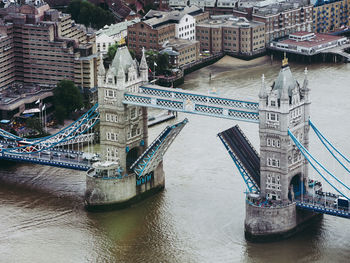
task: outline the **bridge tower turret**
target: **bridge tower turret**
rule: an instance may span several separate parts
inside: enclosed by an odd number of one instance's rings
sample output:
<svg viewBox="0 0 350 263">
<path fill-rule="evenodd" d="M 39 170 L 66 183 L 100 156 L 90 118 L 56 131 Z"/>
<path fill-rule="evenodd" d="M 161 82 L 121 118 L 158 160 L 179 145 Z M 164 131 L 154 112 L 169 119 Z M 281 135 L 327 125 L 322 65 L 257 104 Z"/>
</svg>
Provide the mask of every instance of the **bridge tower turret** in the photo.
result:
<svg viewBox="0 0 350 263">
<path fill-rule="evenodd" d="M 119 47 L 111 64 L 106 74 L 102 63 L 100 64 L 98 72 L 98 98 L 100 118 L 100 146 L 101 162 L 95 165 L 95 172 L 94 176 L 87 176 L 87 186 L 85 198 L 88 207 L 101 207 L 108 205 L 128 202 L 136 196 L 153 188 L 164 188 L 164 175 L 161 162 L 154 172 L 151 180 L 139 186 L 136 185 L 136 176 L 130 168 L 130 167 L 147 147 L 148 142 L 147 109 L 138 106 L 128 105 L 123 103 L 125 92 L 137 92 L 140 86 L 144 84 L 148 81 L 148 68 L 145 57 L 144 51 L 139 68 L 137 61 L 133 60 L 126 46 Z M 114 178 L 106 179 L 103 177 L 114 174 Z M 118 173 L 112 171 L 117 165 Z"/>
<path fill-rule="evenodd" d="M 264 201 L 272 205 L 261 206 L 247 203 L 245 227 L 248 238 L 263 238 L 278 235 L 285 235 L 295 230 L 299 224 L 305 221 L 313 215 L 303 212 L 297 210 L 294 201 L 295 199 L 299 199 L 307 192 L 308 172 L 307 162 L 289 137 L 288 130 L 292 132 L 307 149 L 309 142 L 309 123 L 310 105 L 309 92 L 306 71 L 305 72 L 305 79 L 302 87 L 294 78 L 292 74 L 286 58 L 283 61 L 281 69 L 277 78 L 270 88 L 266 88 L 264 77 L 262 79 L 262 85 L 259 94 L 259 126 L 260 148 L 260 202 Z"/>
</svg>

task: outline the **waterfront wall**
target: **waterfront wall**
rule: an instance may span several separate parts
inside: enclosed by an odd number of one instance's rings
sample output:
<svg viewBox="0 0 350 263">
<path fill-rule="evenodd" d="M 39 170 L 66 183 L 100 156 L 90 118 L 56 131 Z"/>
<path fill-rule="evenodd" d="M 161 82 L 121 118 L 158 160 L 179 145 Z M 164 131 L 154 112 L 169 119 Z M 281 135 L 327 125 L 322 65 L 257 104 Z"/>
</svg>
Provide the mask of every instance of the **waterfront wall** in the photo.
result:
<svg viewBox="0 0 350 263">
<path fill-rule="evenodd" d="M 93 177 L 89 175 L 86 176 L 86 183 L 85 202 L 87 209 L 95 210 L 127 206 L 138 200 L 143 199 L 143 196 L 148 195 L 163 189 L 165 185 L 165 179 L 162 161 L 154 171 L 151 179 L 143 184 L 136 186 L 136 174 L 130 174 L 121 178 L 103 178 Z"/>
</svg>

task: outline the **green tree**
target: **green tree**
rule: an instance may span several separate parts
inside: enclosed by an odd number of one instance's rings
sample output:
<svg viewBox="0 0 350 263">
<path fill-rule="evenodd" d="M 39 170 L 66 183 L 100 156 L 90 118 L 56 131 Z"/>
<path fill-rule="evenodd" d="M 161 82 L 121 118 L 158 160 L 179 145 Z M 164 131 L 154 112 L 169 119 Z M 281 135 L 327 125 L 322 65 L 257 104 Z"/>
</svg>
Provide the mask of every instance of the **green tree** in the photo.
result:
<svg viewBox="0 0 350 263">
<path fill-rule="evenodd" d="M 108 48 L 108 50 L 107 54 L 108 60 L 112 61 L 115 55 L 118 48 L 118 44 L 116 43 L 112 45 Z"/>
<path fill-rule="evenodd" d="M 168 71 L 169 65 L 169 58 L 168 54 L 164 54 L 166 53 L 162 54 L 158 54 L 157 59 L 157 73 L 162 74 L 163 74 Z"/>
<path fill-rule="evenodd" d="M 161 54 L 157 52 L 150 50 L 149 50 L 145 52 L 146 58 L 147 63 L 152 72 L 155 70 L 156 71 L 155 73 L 156 75 L 160 75 L 164 74 L 169 71 L 169 56 L 166 54 Z"/>
<path fill-rule="evenodd" d="M 65 11 L 70 14 L 71 14 L 72 18 L 78 23 L 83 24 L 86 26 L 90 26 L 96 29 L 102 28 L 105 24 L 111 24 L 115 22 L 115 18 L 111 12 L 93 4 L 85 0 L 72 0 Z"/>
<path fill-rule="evenodd" d="M 58 120 L 62 123 L 64 119 L 68 117 L 74 110 L 79 109 L 83 106 L 83 97 L 79 89 L 75 86 L 73 81 L 68 80 L 61 80 L 54 91 L 54 95 L 53 99 L 55 108 L 55 115 Z"/>
<path fill-rule="evenodd" d="M 39 134 L 43 134 L 43 128 L 41 123 L 38 118 L 28 118 L 26 121 L 26 127 L 27 127 L 35 131 Z"/>
</svg>

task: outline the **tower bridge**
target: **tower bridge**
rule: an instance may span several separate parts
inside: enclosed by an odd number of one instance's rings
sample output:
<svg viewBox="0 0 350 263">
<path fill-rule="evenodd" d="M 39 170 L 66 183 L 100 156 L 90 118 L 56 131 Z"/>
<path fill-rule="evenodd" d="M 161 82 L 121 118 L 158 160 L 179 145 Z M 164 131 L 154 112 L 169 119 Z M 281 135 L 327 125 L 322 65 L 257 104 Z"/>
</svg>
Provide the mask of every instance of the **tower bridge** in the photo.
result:
<svg viewBox="0 0 350 263">
<path fill-rule="evenodd" d="M 247 187 L 245 231 L 248 238 L 256 239 L 286 236 L 296 231 L 300 225 L 321 214 L 328 214 L 341 217 L 350 218 L 349 204 L 345 207 L 337 203 L 340 198 L 350 200 L 347 191 L 342 190 L 346 185 L 322 166 L 308 151 L 310 126 L 331 153 L 349 173 L 350 161 L 329 143 L 310 120 L 310 97 L 306 70 L 302 86 L 295 80 L 285 58 L 277 78 L 271 86 L 266 85 L 263 75 L 258 102 L 227 98 L 211 93 L 203 94 L 196 92 L 162 87 L 148 83 L 148 69 L 144 52 L 140 63 L 132 59 L 127 47 L 120 47 L 107 71 L 101 62 L 98 68 L 98 102 L 78 120 L 58 133 L 44 138 L 26 140 L 2 130 L 0 136 L 4 139 L 0 143 L 0 159 L 28 162 L 87 171 L 85 202 L 88 209 L 101 209 L 126 205 L 164 188 L 165 182 L 162 160 L 166 151 L 187 123 L 187 119 L 173 125 L 167 126 L 153 142 L 148 143 L 147 108 L 150 107 L 254 123 L 259 124 L 260 154 L 255 150 L 238 125 L 219 133 L 218 136 L 234 162 Z M 82 151 L 81 143 L 90 144 L 94 137 L 93 129 L 98 121 L 101 149 L 99 162 L 95 162 Z M 313 167 L 324 180 L 332 186 L 336 193 L 323 193 L 321 183 L 310 184 L 308 163 Z M 73 151 L 72 143 L 76 145 Z"/>
</svg>

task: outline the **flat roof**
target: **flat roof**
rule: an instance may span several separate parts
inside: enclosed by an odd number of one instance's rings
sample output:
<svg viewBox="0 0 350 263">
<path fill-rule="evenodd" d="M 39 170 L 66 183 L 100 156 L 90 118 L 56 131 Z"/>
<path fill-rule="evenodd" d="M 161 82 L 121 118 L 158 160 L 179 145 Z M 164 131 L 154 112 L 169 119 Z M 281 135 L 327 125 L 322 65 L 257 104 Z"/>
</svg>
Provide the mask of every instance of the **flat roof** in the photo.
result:
<svg viewBox="0 0 350 263">
<path fill-rule="evenodd" d="M 336 36 L 332 35 L 315 33 L 315 37 L 311 38 L 313 39 L 303 41 L 299 41 L 291 39 L 287 39 L 280 41 L 277 42 L 279 43 L 295 45 L 308 48 L 313 47 L 324 44 L 342 39 L 343 38 L 345 37 L 340 36 Z M 293 33 L 293 35 L 296 35 L 296 33 Z M 307 32 L 305 32 L 309 34 L 311 33 Z"/>
</svg>

